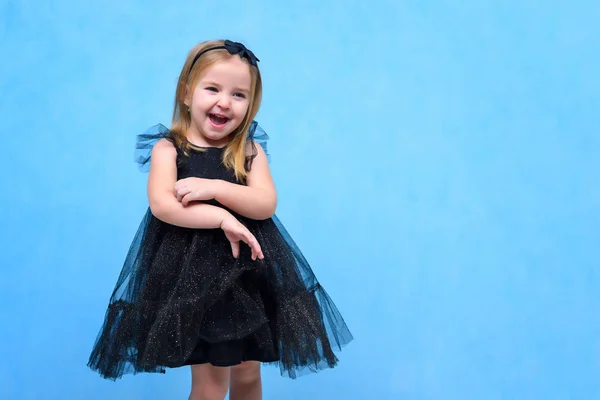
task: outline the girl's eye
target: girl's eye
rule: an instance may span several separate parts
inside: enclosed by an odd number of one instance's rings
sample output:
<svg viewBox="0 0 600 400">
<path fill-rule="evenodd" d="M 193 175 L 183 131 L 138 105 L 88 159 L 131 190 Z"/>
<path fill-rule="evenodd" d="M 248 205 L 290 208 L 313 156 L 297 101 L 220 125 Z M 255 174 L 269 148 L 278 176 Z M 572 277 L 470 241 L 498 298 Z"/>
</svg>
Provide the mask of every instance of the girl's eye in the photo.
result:
<svg viewBox="0 0 600 400">
<path fill-rule="evenodd" d="M 217 89 L 214 87 L 207 87 L 206 90 L 210 91 L 217 92 Z"/>
<path fill-rule="evenodd" d="M 234 96 L 244 99 L 246 98 L 246 95 L 243 93 L 236 93 Z"/>
</svg>

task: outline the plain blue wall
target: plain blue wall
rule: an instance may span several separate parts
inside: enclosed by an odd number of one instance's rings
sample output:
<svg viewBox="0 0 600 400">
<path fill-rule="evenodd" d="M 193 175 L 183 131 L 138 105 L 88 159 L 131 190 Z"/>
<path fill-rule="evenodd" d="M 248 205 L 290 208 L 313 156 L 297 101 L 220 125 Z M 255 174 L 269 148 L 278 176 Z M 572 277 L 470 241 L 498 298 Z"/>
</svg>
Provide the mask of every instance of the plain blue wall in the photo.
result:
<svg viewBox="0 0 600 400">
<path fill-rule="evenodd" d="M 175 82 L 188 50 L 199 41 L 222 37 L 245 42 L 261 60 L 265 94 L 258 120 L 271 137 L 272 169 L 281 195 L 278 213 L 344 315 L 357 339 L 340 354 L 340 368 L 292 381 L 279 377 L 277 368 L 264 369 L 265 399 L 600 399 L 600 279 L 598 254 L 600 215 L 599 36 L 600 5 L 592 1 L 397 1 L 232 1 L 228 2 L 112 0 L 103 2 L 0 0 L 0 108 L 2 148 L 0 159 L 1 210 L 0 393 L 1 399 L 185 399 L 189 389 L 189 369 L 171 370 L 165 375 L 129 375 L 115 383 L 103 380 L 85 366 L 128 247 L 146 206 L 145 179 L 133 163 L 134 136 L 157 122 L 169 125 Z"/>
</svg>

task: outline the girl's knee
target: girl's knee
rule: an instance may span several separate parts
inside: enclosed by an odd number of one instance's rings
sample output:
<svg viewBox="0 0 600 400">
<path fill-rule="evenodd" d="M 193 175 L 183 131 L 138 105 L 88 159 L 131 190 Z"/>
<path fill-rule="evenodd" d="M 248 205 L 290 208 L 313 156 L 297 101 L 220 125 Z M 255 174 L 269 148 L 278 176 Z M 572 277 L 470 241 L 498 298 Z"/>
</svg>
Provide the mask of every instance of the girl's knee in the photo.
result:
<svg viewBox="0 0 600 400">
<path fill-rule="evenodd" d="M 259 362 L 251 361 L 253 362 L 243 362 L 242 364 L 232 367 L 231 374 L 231 378 L 235 383 L 248 384 L 253 383 L 261 379 L 261 371 Z"/>
<path fill-rule="evenodd" d="M 192 388 L 189 400 L 223 400 L 225 397 L 229 389 L 229 376 L 230 372 L 229 368 L 216 367 L 206 364 L 192 366 Z"/>
<path fill-rule="evenodd" d="M 223 400 L 227 393 L 228 389 L 228 385 L 220 383 L 210 383 L 202 383 L 193 387 L 190 395 L 189 400 Z"/>
</svg>

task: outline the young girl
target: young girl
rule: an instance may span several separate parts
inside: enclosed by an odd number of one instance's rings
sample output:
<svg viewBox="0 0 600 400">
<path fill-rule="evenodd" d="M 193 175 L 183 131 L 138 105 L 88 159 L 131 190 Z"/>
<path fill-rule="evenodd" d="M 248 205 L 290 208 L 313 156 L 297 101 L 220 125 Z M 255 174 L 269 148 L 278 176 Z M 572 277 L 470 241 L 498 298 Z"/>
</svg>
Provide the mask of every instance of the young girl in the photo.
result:
<svg viewBox="0 0 600 400">
<path fill-rule="evenodd" d="M 87 364 L 104 377 L 114 380 L 129 372 L 165 372 L 166 367 L 192 366 L 192 386 L 190 399 L 223 399 L 229 390 L 231 400 L 261 398 L 260 363 L 277 363 L 283 375 L 293 378 L 302 373 L 336 366 L 337 359 L 333 352 L 353 339 L 337 309 L 315 277 L 307 261 L 274 215 L 277 198 L 263 145 L 267 137 L 254 120 L 261 101 L 262 86 L 257 57 L 242 44 L 228 41 L 209 41 L 198 45 L 190 52 L 179 77 L 171 130 L 161 125 L 138 137 L 138 149 L 144 153 L 137 161 L 144 167 L 150 165 L 148 183 L 149 208 L 133 241 L 109 304 L 104 323 Z"/>
</svg>

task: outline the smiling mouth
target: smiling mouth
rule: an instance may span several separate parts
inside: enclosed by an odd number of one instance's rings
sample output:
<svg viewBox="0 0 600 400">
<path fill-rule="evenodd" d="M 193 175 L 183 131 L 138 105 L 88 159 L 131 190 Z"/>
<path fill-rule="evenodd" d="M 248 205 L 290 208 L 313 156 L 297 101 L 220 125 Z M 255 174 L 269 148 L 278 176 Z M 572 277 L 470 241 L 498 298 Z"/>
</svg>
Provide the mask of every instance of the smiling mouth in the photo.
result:
<svg viewBox="0 0 600 400">
<path fill-rule="evenodd" d="M 229 120 L 230 119 L 226 117 L 221 115 L 211 113 L 208 116 L 212 123 L 219 126 L 222 125 L 226 124 Z"/>
</svg>

